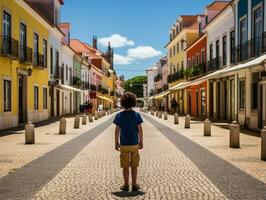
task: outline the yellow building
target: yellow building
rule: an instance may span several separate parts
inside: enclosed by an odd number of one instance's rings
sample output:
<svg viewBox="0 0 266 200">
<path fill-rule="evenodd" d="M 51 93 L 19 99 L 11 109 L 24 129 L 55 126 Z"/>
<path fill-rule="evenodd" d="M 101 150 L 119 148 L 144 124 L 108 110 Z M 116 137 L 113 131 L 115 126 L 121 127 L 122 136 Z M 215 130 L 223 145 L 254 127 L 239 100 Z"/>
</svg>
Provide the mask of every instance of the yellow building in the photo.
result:
<svg viewBox="0 0 266 200">
<path fill-rule="evenodd" d="M 0 56 L 0 116 L 0 129 L 3 129 L 16 126 L 30 121 L 34 122 L 43 120 L 48 118 L 48 79 L 47 60 L 49 40 L 49 24 L 41 17 L 26 3 L 20 0 L 0 0 L 1 15 L 0 18 L 1 22 L 0 31 L 2 34 L 0 40 L 1 55 Z"/>
<path fill-rule="evenodd" d="M 185 80 L 186 57 L 185 51 L 184 50 L 197 39 L 199 35 L 198 26 L 198 15 L 193 16 L 182 15 L 170 29 L 170 40 L 166 46 L 168 53 L 168 58 L 167 56 L 168 64 L 168 84 L 169 88 L 171 88 Z M 168 101 L 169 109 L 171 109 L 171 101 L 174 97 L 177 102 L 178 102 L 180 110 L 178 111 L 181 113 L 186 113 L 186 107 L 187 109 L 186 101 L 183 101 L 183 99 L 186 99 L 186 92 L 181 90 L 179 91 L 174 91 L 168 95 Z"/>
</svg>

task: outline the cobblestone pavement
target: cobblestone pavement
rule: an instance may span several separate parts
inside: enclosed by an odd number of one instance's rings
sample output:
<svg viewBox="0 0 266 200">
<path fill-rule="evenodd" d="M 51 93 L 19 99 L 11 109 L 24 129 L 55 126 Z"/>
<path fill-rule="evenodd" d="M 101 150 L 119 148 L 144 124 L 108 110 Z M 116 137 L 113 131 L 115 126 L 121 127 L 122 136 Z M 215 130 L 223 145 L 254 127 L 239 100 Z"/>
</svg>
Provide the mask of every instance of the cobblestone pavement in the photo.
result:
<svg viewBox="0 0 266 200">
<path fill-rule="evenodd" d="M 65 143 L 87 131 L 90 130 L 100 124 L 108 118 L 112 116 L 107 116 L 91 123 L 89 123 L 86 125 L 81 125 L 79 129 L 73 129 L 74 119 L 73 117 L 66 118 L 67 122 L 67 135 L 58 135 L 59 125 L 59 121 L 51 122 L 50 124 L 36 128 L 35 129 L 36 141 L 36 145 L 25 145 L 25 139 L 24 130 L 20 131 L 8 131 L 12 133 L 8 135 L 0 137 L 0 177 L 12 173 L 21 167 L 45 154 L 46 153 Z"/>
<path fill-rule="evenodd" d="M 120 197 L 130 197 L 133 199 L 192 199 L 198 200 L 203 199 L 227 199 L 197 168 L 185 155 L 162 135 L 156 128 L 146 121 L 144 124 L 145 138 L 145 144 L 144 149 L 141 153 L 141 165 L 139 171 L 139 180 L 142 190 L 138 193 L 128 193 L 120 192 L 119 189 L 122 183 L 121 170 L 119 167 L 119 153 L 114 151 L 114 127 L 112 126 L 107 129 L 98 137 L 92 142 L 79 154 L 47 185 L 37 194 L 34 199 L 120 199 Z"/>
<path fill-rule="evenodd" d="M 6 200 L 27 199 L 49 199 L 53 200 L 66 199 L 165 199 L 199 200 L 204 199 L 262 200 L 266 200 L 266 187 L 263 182 L 266 166 L 265 162 L 259 161 L 258 149 L 260 138 L 241 135 L 241 143 L 245 145 L 240 149 L 228 149 L 228 135 L 226 130 L 219 127 L 213 127 L 213 136 L 207 138 L 202 136 L 202 123 L 193 122 L 191 129 L 183 129 L 183 118 L 180 118 L 180 125 L 173 125 L 172 116 L 166 121 L 150 115 L 144 115 L 144 148 L 141 152 L 141 161 L 139 171 L 139 183 L 141 187 L 141 192 L 121 192 L 119 188 L 123 182 L 119 162 L 119 152 L 114 151 L 114 128 L 111 124 L 112 116 L 107 117 L 96 122 L 86 132 L 85 128 L 76 132 L 73 137 L 53 143 L 51 139 L 57 137 L 56 132 L 48 139 L 46 134 L 39 138 L 41 142 L 46 138 L 48 144 L 55 144 L 40 151 L 28 159 L 24 158 L 18 167 L 24 163 L 23 167 L 6 176 L 0 177 L 0 199 Z M 260 171 L 263 175 L 259 177 Z M 22 140 L 21 135 L 17 136 Z M 13 156 L 13 160 L 18 158 Z"/>
</svg>

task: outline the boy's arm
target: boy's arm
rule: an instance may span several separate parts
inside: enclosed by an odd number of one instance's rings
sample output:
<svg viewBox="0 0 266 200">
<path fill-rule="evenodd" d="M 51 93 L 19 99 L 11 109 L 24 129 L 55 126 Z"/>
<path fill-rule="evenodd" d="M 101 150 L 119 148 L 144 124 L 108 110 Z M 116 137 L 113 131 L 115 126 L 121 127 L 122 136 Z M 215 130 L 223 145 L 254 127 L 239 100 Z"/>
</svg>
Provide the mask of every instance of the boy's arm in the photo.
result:
<svg viewBox="0 0 266 200">
<path fill-rule="evenodd" d="M 139 140 L 139 149 L 143 149 L 143 131 L 141 123 L 139 126 L 138 124 L 138 128 Z"/>
<path fill-rule="evenodd" d="M 115 133 L 115 148 L 118 152 L 120 148 L 119 139 L 120 130 L 119 126 L 116 126 Z"/>
</svg>

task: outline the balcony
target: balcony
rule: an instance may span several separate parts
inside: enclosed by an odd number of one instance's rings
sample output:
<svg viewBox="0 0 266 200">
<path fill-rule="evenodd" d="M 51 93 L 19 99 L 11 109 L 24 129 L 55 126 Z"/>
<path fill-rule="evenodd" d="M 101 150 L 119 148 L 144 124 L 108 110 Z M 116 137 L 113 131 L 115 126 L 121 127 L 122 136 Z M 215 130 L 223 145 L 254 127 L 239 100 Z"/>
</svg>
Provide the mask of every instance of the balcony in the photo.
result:
<svg viewBox="0 0 266 200">
<path fill-rule="evenodd" d="M 221 67 L 222 63 L 221 61 L 221 57 L 217 57 L 219 58 L 214 58 L 208 61 L 207 64 L 207 69 L 208 73 L 209 71 L 213 71 L 217 70 Z"/>
<path fill-rule="evenodd" d="M 154 82 L 158 82 L 158 81 L 162 80 L 162 74 L 160 73 L 158 74 L 154 77 Z"/>
<path fill-rule="evenodd" d="M 96 91 L 96 85 L 91 84 L 90 87 L 91 92 L 92 91 Z"/>
<path fill-rule="evenodd" d="M 81 86 L 82 90 L 89 90 L 89 83 L 86 81 L 81 81 Z"/>
<path fill-rule="evenodd" d="M 181 70 L 169 75 L 168 74 L 167 81 L 169 83 L 171 83 L 175 81 L 180 80 L 184 78 L 184 71 L 182 68 Z"/>
<path fill-rule="evenodd" d="M 44 62 L 44 55 L 43 55 L 39 53 L 34 53 L 33 58 L 33 66 L 36 67 L 45 68 L 47 67 L 47 63 L 46 65 L 47 62 Z"/>
<path fill-rule="evenodd" d="M 185 70 L 185 74 L 187 78 L 187 79 L 191 80 L 196 78 L 206 73 L 206 64 L 204 63 L 200 63 L 198 64 L 197 64 L 192 67 L 188 68 Z"/>
<path fill-rule="evenodd" d="M 80 88 L 81 86 L 81 81 L 79 77 L 73 76 L 73 84 L 75 87 Z"/>
<path fill-rule="evenodd" d="M 19 54 L 19 59 L 20 63 L 23 63 L 32 64 L 32 49 L 24 45 L 20 45 Z"/>
<path fill-rule="evenodd" d="M 235 64 L 252 59 L 253 58 L 258 57 L 262 55 L 266 52 L 266 32 L 264 32 L 261 37 L 256 37 L 244 43 L 234 47 L 232 50 L 232 56 L 231 61 L 234 65 Z"/>
<path fill-rule="evenodd" d="M 55 68 L 54 77 L 56 79 L 61 79 L 61 65 L 60 67 L 58 63 Z"/>
<path fill-rule="evenodd" d="M 18 41 L 8 36 L 2 36 L 4 35 L 0 36 L 0 40 L 1 54 L 2 56 L 9 57 L 12 59 L 18 59 Z"/>
</svg>

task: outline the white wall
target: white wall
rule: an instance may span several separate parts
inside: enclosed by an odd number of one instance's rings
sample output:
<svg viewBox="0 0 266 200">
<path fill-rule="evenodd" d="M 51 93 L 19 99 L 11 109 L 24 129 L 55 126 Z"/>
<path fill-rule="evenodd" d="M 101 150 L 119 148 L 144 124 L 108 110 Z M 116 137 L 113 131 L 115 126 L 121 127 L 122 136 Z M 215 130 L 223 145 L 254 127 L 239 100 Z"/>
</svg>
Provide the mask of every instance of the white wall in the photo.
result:
<svg viewBox="0 0 266 200">
<path fill-rule="evenodd" d="M 216 56 L 216 42 L 219 38 L 220 54 L 221 58 L 222 56 L 222 47 L 223 49 L 222 40 L 223 36 L 227 35 L 227 66 L 230 65 L 230 32 L 233 30 L 234 26 L 234 15 L 231 7 L 229 6 L 218 16 L 207 26 L 205 30 L 207 31 L 207 60 L 211 59 L 210 58 L 209 53 L 210 55 L 210 45 L 213 44 L 213 58 L 217 57 Z"/>
</svg>

